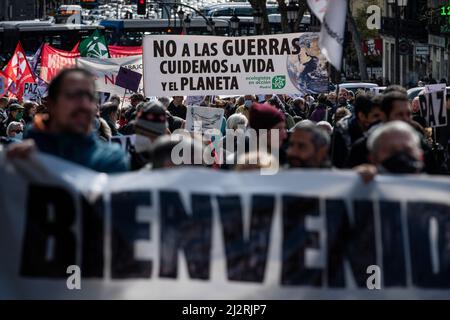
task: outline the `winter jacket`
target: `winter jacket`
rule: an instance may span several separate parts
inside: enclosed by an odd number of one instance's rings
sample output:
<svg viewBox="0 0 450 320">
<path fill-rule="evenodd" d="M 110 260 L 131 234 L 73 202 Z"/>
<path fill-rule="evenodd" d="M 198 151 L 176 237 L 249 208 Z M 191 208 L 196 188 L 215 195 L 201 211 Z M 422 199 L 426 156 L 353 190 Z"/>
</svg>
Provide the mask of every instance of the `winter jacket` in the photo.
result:
<svg viewBox="0 0 450 320">
<path fill-rule="evenodd" d="M 71 134 L 60 134 L 56 135 L 47 132 L 34 129 L 30 129 L 26 134 L 26 138 L 33 139 L 39 151 L 53 155 L 78 164 L 99 172 L 110 173 L 114 173 L 127 171 L 129 167 L 129 161 L 128 157 L 119 145 L 103 142 L 93 134 L 87 136 Z"/>
</svg>

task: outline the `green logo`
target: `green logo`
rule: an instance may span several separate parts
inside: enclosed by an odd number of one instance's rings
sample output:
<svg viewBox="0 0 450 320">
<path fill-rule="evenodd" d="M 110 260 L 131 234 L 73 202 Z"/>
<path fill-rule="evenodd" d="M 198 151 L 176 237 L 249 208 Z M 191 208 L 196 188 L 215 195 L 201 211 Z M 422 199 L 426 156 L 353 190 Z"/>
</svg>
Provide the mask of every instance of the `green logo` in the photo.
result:
<svg viewBox="0 0 450 320">
<path fill-rule="evenodd" d="M 91 40 L 87 46 L 88 51 L 86 56 L 88 57 L 103 58 L 108 58 L 108 49 L 104 43 L 100 42 L 98 37 L 94 37 L 92 41 Z"/>
<path fill-rule="evenodd" d="M 272 79 L 272 89 L 281 89 L 285 87 L 286 83 L 286 79 L 285 75 L 277 75 L 279 76 L 274 76 Z"/>
</svg>

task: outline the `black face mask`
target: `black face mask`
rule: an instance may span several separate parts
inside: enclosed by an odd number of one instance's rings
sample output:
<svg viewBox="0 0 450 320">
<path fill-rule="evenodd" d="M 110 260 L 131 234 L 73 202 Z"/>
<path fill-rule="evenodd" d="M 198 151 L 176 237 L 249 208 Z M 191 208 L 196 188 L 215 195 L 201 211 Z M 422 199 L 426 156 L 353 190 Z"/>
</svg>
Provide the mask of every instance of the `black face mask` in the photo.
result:
<svg viewBox="0 0 450 320">
<path fill-rule="evenodd" d="M 406 152 L 400 152 L 395 154 L 381 163 L 383 169 L 390 173 L 403 174 L 408 174 L 420 172 L 422 168 L 421 162 L 417 160 Z"/>
<path fill-rule="evenodd" d="M 347 104 L 347 99 L 343 98 L 339 98 L 338 100 L 338 104 L 341 106 L 346 106 Z"/>
</svg>

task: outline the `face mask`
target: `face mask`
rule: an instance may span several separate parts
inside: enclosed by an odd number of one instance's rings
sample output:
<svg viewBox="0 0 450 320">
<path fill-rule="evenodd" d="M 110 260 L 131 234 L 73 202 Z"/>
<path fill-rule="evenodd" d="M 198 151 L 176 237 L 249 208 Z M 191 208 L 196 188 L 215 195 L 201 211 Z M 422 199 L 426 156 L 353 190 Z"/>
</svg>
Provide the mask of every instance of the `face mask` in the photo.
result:
<svg viewBox="0 0 450 320">
<path fill-rule="evenodd" d="M 421 162 L 417 160 L 406 152 L 400 152 L 395 154 L 381 163 L 383 171 L 390 173 L 402 174 L 415 173 L 419 172 L 421 170 L 422 166 Z"/>
<path fill-rule="evenodd" d="M 135 145 L 135 149 L 137 153 L 143 152 L 150 151 L 152 144 L 151 140 L 147 137 L 139 134 L 136 135 Z"/>
<path fill-rule="evenodd" d="M 245 99 L 244 104 L 246 108 L 250 108 L 252 106 L 253 102 L 252 100 L 246 100 Z"/>
<path fill-rule="evenodd" d="M 296 168 L 310 168 L 315 167 L 311 165 L 309 161 L 306 161 L 297 157 L 288 156 L 288 161 L 291 167 Z"/>
<path fill-rule="evenodd" d="M 16 115 L 15 119 L 17 120 L 21 120 L 23 116 L 23 112 L 18 112 Z"/>
<path fill-rule="evenodd" d="M 23 140 L 23 133 L 21 132 L 22 133 L 17 133 L 14 138 L 18 140 Z"/>
</svg>

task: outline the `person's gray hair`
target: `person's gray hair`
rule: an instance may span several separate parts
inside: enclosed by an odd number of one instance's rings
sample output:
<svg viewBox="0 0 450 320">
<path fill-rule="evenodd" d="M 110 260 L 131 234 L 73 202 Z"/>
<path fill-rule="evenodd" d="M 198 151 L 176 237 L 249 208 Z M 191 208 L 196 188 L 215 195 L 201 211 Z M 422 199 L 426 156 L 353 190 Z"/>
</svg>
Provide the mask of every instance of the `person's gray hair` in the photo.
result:
<svg viewBox="0 0 450 320">
<path fill-rule="evenodd" d="M 165 107 L 163 108 L 167 108 L 167 107 L 170 103 L 170 99 L 168 97 L 164 97 L 164 96 L 162 97 L 158 97 L 158 101 L 162 103 L 161 104 Z"/>
<path fill-rule="evenodd" d="M 330 135 L 323 129 L 319 127 L 313 122 L 309 120 L 303 120 L 296 124 L 291 130 L 292 133 L 298 130 L 302 130 L 311 134 L 312 136 L 312 141 L 314 146 L 316 150 L 320 148 L 325 146 L 329 147 L 330 143 Z"/>
<path fill-rule="evenodd" d="M 321 121 L 316 124 L 317 126 L 318 127 L 324 130 L 330 135 L 331 135 L 333 131 L 333 127 L 332 126 L 329 122 L 325 121 Z"/>
<path fill-rule="evenodd" d="M 17 122 L 13 121 L 12 122 L 11 121 L 7 127 L 6 132 L 6 134 L 9 138 L 10 136 L 11 131 L 19 129 L 22 129 L 23 131 L 23 126 L 21 122 Z"/>
<path fill-rule="evenodd" d="M 414 144 L 420 149 L 420 139 L 419 135 L 413 127 L 403 121 L 392 121 L 378 127 L 369 135 L 367 142 L 367 147 L 370 153 L 377 153 L 385 135 L 388 134 L 405 134 L 409 135 L 412 139 Z"/>
<path fill-rule="evenodd" d="M 247 128 L 248 124 L 248 119 L 242 114 L 232 114 L 227 120 L 227 129 L 238 130 L 236 129 L 241 129 L 245 130 Z"/>
<path fill-rule="evenodd" d="M 289 132 L 293 132 L 298 128 L 306 126 L 316 126 L 316 124 L 315 122 L 308 119 L 307 119 L 297 122 L 293 127 L 289 129 Z"/>
</svg>

